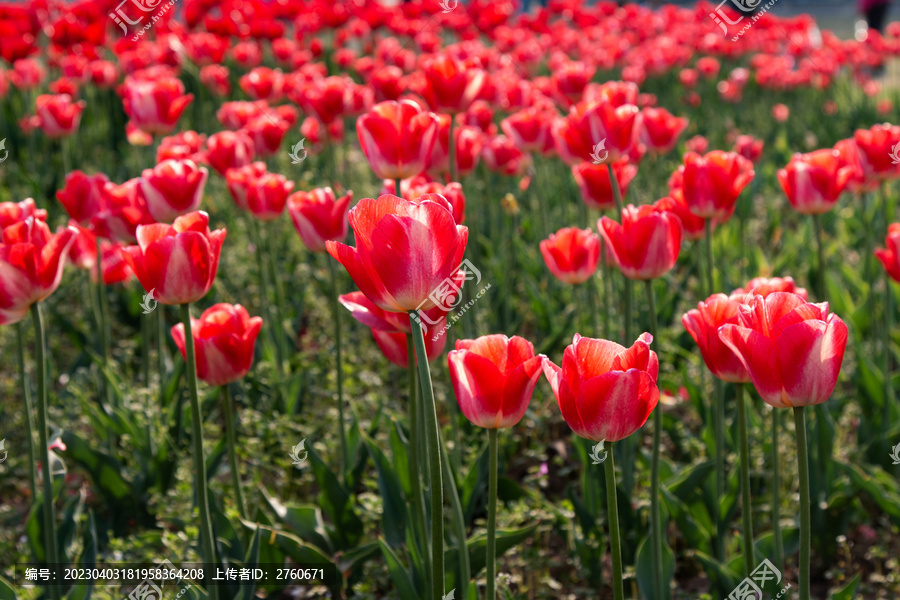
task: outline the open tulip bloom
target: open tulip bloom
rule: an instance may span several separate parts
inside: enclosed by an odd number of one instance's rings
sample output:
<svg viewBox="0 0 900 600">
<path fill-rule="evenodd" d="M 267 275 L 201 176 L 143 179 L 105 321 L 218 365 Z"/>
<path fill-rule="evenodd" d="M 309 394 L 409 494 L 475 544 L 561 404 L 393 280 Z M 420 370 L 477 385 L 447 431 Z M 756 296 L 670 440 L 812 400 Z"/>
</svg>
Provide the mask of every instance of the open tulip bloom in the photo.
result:
<svg viewBox="0 0 900 600">
<path fill-rule="evenodd" d="M 629 349 L 608 340 L 586 338 L 576 334 L 571 345 L 565 349 L 561 368 L 548 360 L 544 362 L 543 369 L 556 398 L 563 417 L 571 429 L 579 436 L 597 442 L 615 442 L 630 436 L 643 426 L 658 403 L 659 395 L 657 380 L 659 365 L 657 355 L 649 347 L 654 338 L 648 333 L 643 333 Z M 621 551 L 618 526 L 613 451 L 609 445 L 605 469 L 613 565 L 613 587 L 616 600 L 624 599 Z"/>
<path fill-rule="evenodd" d="M 765 402 L 776 408 L 794 408 L 800 478 L 800 598 L 809 598 L 810 509 L 805 407 L 825 402 L 830 396 L 837 382 L 848 338 L 848 328 L 840 318 L 829 311 L 828 303 L 812 304 L 795 293 L 775 292 L 766 297 L 759 295 L 747 298 L 739 308 L 737 324 L 725 324 L 718 330 L 722 341 L 733 350 L 746 367 L 755 388 Z"/>
</svg>

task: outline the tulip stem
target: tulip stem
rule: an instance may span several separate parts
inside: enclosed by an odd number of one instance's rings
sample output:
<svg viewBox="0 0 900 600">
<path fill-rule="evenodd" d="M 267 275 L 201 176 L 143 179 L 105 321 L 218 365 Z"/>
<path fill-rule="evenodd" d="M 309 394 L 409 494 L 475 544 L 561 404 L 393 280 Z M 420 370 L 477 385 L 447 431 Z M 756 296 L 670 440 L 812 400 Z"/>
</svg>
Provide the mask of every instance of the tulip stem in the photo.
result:
<svg viewBox="0 0 900 600">
<path fill-rule="evenodd" d="M 141 361 L 143 381 L 146 386 L 150 387 L 150 376 L 149 337 L 151 329 L 151 326 L 148 315 L 141 313 L 141 346 L 142 354 Z"/>
<path fill-rule="evenodd" d="M 448 146 L 448 155 L 450 175 L 451 182 L 457 182 L 457 168 L 455 155 L 456 153 L 456 149 L 454 141 L 454 114 L 450 115 Z"/>
<path fill-rule="evenodd" d="M 813 214 L 812 218 L 816 243 L 817 257 L 816 288 L 816 293 L 820 301 L 825 298 L 824 280 L 825 272 L 824 251 L 823 247 L 821 219 L 819 214 Z"/>
<path fill-rule="evenodd" d="M 800 538 L 799 581 L 800 591 L 799 600 L 810 600 L 810 488 L 805 406 L 793 407 L 797 443 L 800 485 Z"/>
<path fill-rule="evenodd" d="M 345 419 L 344 415 L 343 382 L 342 339 L 341 319 L 336 269 L 334 260 L 328 260 L 331 284 L 333 321 L 334 327 L 336 362 L 337 397 L 341 450 L 341 480 L 345 485 L 348 467 L 348 452 Z"/>
<path fill-rule="evenodd" d="M 781 504 L 780 495 L 781 482 L 780 475 L 780 457 L 778 443 L 778 439 L 780 428 L 780 411 L 777 409 L 772 409 L 772 430 L 770 438 L 772 446 L 771 450 L 772 456 L 772 509 L 773 535 L 775 543 L 775 553 L 776 563 L 780 569 L 784 562 L 784 556 L 783 541 L 781 532 L 780 513 Z"/>
<path fill-rule="evenodd" d="M 605 463 L 605 475 L 608 519 L 610 530 L 610 543 L 612 559 L 612 583 L 614 595 L 614 600 L 624 600 L 624 588 L 622 574 L 622 564 L 621 547 L 619 526 L 615 474 L 615 465 L 612 443 L 606 446 L 608 453 Z"/>
<path fill-rule="evenodd" d="M 31 315 L 35 330 L 35 346 L 39 447 L 41 466 L 42 488 L 42 507 L 45 550 L 45 562 L 55 569 L 58 565 L 57 529 L 55 521 L 54 508 L 53 482 L 50 467 L 48 432 L 48 400 L 46 358 L 46 342 L 40 303 L 36 303 L 31 306 Z M 51 596 L 59 599 L 59 590 L 55 583 L 50 585 Z"/>
<path fill-rule="evenodd" d="M 742 500 L 744 551 L 745 573 L 748 577 L 754 568 L 755 560 L 752 521 L 752 511 L 750 481 L 750 469 L 747 412 L 743 383 L 736 383 L 736 405 L 738 422 L 740 449 L 741 447 L 740 464 Z"/>
<path fill-rule="evenodd" d="M 425 538 L 426 534 L 425 522 L 424 497 L 420 477 L 420 424 L 417 373 L 416 369 L 415 354 L 411 333 L 406 335 L 407 346 L 408 368 L 409 382 L 410 448 L 408 454 L 412 496 L 418 531 L 416 539 L 421 545 L 422 552 L 428 554 L 430 549 Z M 424 561 L 426 572 L 426 586 L 431 590 L 431 563 L 428 556 Z"/>
<path fill-rule="evenodd" d="M 100 383 L 103 396 L 107 402 L 114 401 L 115 395 L 110 393 L 107 378 L 107 374 L 109 367 L 109 347 L 107 331 L 108 305 L 105 283 L 103 279 L 103 260 L 100 237 L 96 236 L 96 271 L 97 275 L 96 288 L 99 315 L 98 334 L 103 373 L 101 373 Z"/>
<path fill-rule="evenodd" d="M 410 311 L 409 316 L 416 356 L 418 360 L 418 370 L 423 399 L 425 427 L 427 437 L 430 483 L 431 513 L 432 573 L 432 598 L 443 598 L 444 573 L 443 550 L 443 500 L 441 451 L 438 433 L 438 423 L 431 377 L 422 330 L 415 311 Z"/>
<path fill-rule="evenodd" d="M 158 304 L 156 312 L 157 338 L 157 344 L 158 348 L 157 357 L 157 365 L 159 380 L 159 411 L 165 411 L 166 383 L 166 360 L 165 356 L 166 338 L 166 329 L 164 305 Z"/>
<path fill-rule="evenodd" d="M 489 429 L 489 485 L 488 508 L 487 538 L 486 573 L 486 600 L 494 600 L 496 596 L 495 586 L 496 582 L 496 522 L 497 504 L 499 437 L 499 429 Z"/>
<path fill-rule="evenodd" d="M 624 305 L 624 319 L 625 339 L 626 343 L 630 343 L 632 339 L 632 308 L 633 286 L 632 280 L 626 277 L 625 282 Z M 607 167 L 614 199 L 618 213 L 620 223 L 624 224 L 623 211 L 623 206 L 620 187 L 615 173 L 612 164 L 607 163 Z"/>
<path fill-rule="evenodd" d="M 227 383 L 221 387 L 221 394 L 225 416 L 226 428 L 226 438 L 228 447 L 229 459 L 232 480 L 232 484 L 235 490 L 235 498 L 239 514 L 242 520 L 249 520 L 246 510 L 241 486 L 239 466 L 237 455 L 236 429 L 235 429 L 233 400 Z"/>
<path fill-rule="evenodd" d="M 885 438 L 887 442 L 887 434 L 891 426 L 891 412 L 894 404 L 893 381 L 891 374 L 891 346 L 893 322 L 893 298 L 891 278 L 885 270 L 884 276 L 885 284 L 884 322 L 883 343 L 884 347 L 883 368 L 884 373 L 883 378 L 884 394 L 882 410 L 882 425 Z M 881 208 L 885 230 L 889 227 L 890 223 L 887 194 L 882 188 L 881 195 Z M 891 446 L 888 441 L 885 446 Z"/>
<path fill-rule="evenodd" d="M 653 447 L 651 463 L 651 534 L 655 597 L 660 599 L 664 598 L 663 591 L 662 530 L 659 500 L 659 473 L 662 419 L 661 406 L 657 406 L 654 412 Z M 645 280 L 649 308 L 650 332 L 656 342 L 658 326 L 655 303 L 655 297 L 652 280 Z"/>
<path fill-rule="evenodd" d="M 37 450 L 35 446 L 34 439 L 35 426 L 30 381 L 28 380 L 25 361 L 24 342 L 24 324 L 20 320 L 16 325 L 17 346 L 18 354 L 19 370 L 28 429 L 29 465 L 29 479 L 31 495 L 32 500 L 37 497 L 37 477 L 36 473 L 37 457 Z"/>
<path fill-rule="evenodd" d="M 724 424 L 724 410 L 721 384 L 719 378 L 713 378 L 713 385 L 715 460 L 716 477 L 715 482 L 715 494 L 716 556 L 720 561 L 724 560 L 724 524 L 721 519 L 720 508 L 720 502 L 724 492 L 725 471 Z M 713 295 L 715 289 L 714 276 L 714 263 L 712 239 L 712 223 L 711 219 L 705 219 L 705 247 L 706 263 L 707 296 Z"/>
<path fill-rule="evenodd" d="M 191 413 L 192 437 L 192 447 L 195 481 L 195 493 L 200 515 L 200 531 L 204 563 L 211 565 L 217 564 L 215 556 L 212 523 L 210 514 L 202 431 L 202 416 L 197 387 L 197 378 L 195 356 L 195 344 L 192 330 L 190 304 L 186 303 L 181 305 L 181 318 L 184 328 L 186 367 Z M 209 585 L 207 589 L 211 600 L 217 600 L 218 594 L 216 585 Z"/>
</svg>

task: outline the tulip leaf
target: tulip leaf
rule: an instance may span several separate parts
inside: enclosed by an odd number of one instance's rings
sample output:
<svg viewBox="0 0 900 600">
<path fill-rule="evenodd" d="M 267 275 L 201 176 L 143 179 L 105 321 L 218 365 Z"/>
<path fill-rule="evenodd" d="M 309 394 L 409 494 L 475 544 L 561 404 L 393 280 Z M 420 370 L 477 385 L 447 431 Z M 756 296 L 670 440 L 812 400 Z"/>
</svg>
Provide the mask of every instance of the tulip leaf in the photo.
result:
<svg viewBox="0 0 900 600">
<path fill-rule="evenodd" d="M 857 573 L 847 584 L 833 591 L 830 596 L 830 600 L 853 600 L 856 596 L 856 589 L 860 582 L 862 573 Z"/>
<path fill-rule="evenodd" d="M 14 589 L 13 585 L 0 574 L 0 600 L 18 600 L 17 596 Z"/>
<path fill-rule="evenodd" d="M 389 441 L 391 448 L 391 454 L 395 472 L 397 476 L 403 493 L 405 497 L 411 498 L 412 490 L 409 466 L 409 445 L 405 434 L 399 421 L 392 421 L 393 427 L 391 427 L 389 434 Z"/>
<path fill-rule="evenodd" d="M 517 529 L 496 529 L 496 551 L 498 559 L 507 551 L 533 536 L 537 528 L 537 524 Z M 470 576 L 476 579 L 485 567 L 487 542 L 486 534 L 480 534 L 469 539 L 467 543 L 471 571 Z M 449 566 L 450 561 L 456 562 L 450 555 L 452 551 L 445 551 L 445 560 Z M 448 573 L 452 570 L 448 568 Z"/>
<path fill-rule="evenodd" d="M 701 551 L 694 551 L 693 556 L 699 560 L 703 567 L 703 569 L 712 581 L 713 587 L 722 590 L 732 590 L 741 578 L 739 574 L 733 570 L 727 565 L 721 563 L 712 557 Z"/>
<path fill-rule="evenodd" d="M 265 501 L 275 514 L 277 518 L 285 527 L 305 541 L 311 543 L 324 550 L 330 552 L 334 551 L 322 518 L 321 510 L 313 505 L 304 505 L 282 504 L 279 500 L 272 498 L 264 488 L 259 488 Z"/>
<path fill-rule="evenodd" d="M 674 475 L 665 480 L 665 487 L 675 496 L 682 501 L 686 501 L 694 492 L 697 488 L 703 484 L 714 471 L 715 467 L 715 460 L 708 460 L 683 467 L 677 471 Z"/>
<path fill-rule="evenodd" d="M 652 546 L 648 535 L 639 542 L 636 558 L 636 576 L 638 584 L 645 598 L 654 598 L 654 569 L 652 553 Z M 659 600 L 667 600 L 671 599 L 670 583 L 674 577 L 675 569 L 675 559 L 674 552 L 663 540 L 662 559 L 663 577 L 662 584 L 664 598 Z"/>
<path fill-rule="evenodd" d="M 362 438 L 367 450 L 375 465 L 378 479 L 378 486 L 382 501 L 382 529 L 389 544 L 394 548 L 401 548 L 404 542 L 407 517 L 406 505 L 398 476 L 387 457 L 367 435 L 362 434 Z"/>
<path fill-rule="evenodd" d="M 87 520 L 83 529 L 82 536 L 83 548 L 78 563 L 80 567 L 89 567 L 96 564 L 97 560 L 97 539 L 95 521 L 94 516 L 92 511 L 88 511 Z M 74 586 L 67 596 L 67 600 L 90 600 L 93 590 L 93 584 L 90 580 L 87 584 L 78 584 Z"/>
<path fill-rule="evenodd" d="M 417 592 L 407 571 L 402 564 L 400 560 L 383 538 L 379 538 L 379 543 L 388 568 L 391 579 L 401 600 L 421 600 Z"/>
<path fill-rule="evenodd" d="M 320 498 L 320 504 L 324 512 L 332 522 L 342 548 L 348 548 L 356 545 L 363 533 L 363 523 L 355 512 L 349 494 L 324 462 L 311 447 L 307 447 L 309 463 L 318 484 L 321 489 Z"/>
</svg>

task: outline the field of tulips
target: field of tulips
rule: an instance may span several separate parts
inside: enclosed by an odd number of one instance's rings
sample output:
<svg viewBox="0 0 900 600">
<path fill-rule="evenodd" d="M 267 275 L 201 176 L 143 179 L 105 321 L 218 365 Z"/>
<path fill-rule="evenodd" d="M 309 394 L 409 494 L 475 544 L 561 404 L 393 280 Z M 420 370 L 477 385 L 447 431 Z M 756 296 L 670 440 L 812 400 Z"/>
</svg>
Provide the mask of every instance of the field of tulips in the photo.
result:
<svg viewBox="0 0 900 600">
<path fill-rule="evenodd" d="M 387 7 L 372 0 L 28 0 L 0 6 L 0 600 L 250 600 L 254 598 L 736 600 L 894 600 L 900 596 L 900 432 L 896 282 L 900 282 L 900 93 L 888 77 L 900 56 L 900 22 L 849 40 L 817 27 L 813 17 L 780 17 L 778 2 L 747 1 L 656 6 L 560 0 L 525 11 L 513 0 L 418 0 Z"/>
</svg>

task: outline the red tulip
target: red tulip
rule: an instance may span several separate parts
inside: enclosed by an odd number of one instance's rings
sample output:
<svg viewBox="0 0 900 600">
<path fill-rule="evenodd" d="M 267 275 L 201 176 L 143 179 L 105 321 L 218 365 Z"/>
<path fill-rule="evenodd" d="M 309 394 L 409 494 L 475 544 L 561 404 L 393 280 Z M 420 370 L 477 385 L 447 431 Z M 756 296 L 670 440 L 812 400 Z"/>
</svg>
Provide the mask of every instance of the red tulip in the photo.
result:
<svg viewBox="0 0 900 600">
<path fill-rule="evenodd" d="M 807 300 L 808 294 L 806 289 L 797 286 L 794 280 L 790 277 L 783 278 L 777 277 L 773 278 L 757 277 L 750 280 L 743 288 L 739 288 L 734 291 L 732 295 L 743 294 L 761 295 L 764 297 L 776 292 L 787 292 L 799 295 L 802 299 Z"/>
<path fill-rule="evenodd" d="M 449 202 L 441 196 L 433 194 L 411 201 L 385 194 L 377 199 L 363 199 L 349 212 L 349 222 L 356 236 L 357 248 L 333 241 L 326 241 L 327 251 L 345 267 L 357 286 L 374 303 L 386 311 L 405 312 L 438 306 L 433 294 L 458 272 L 468 240 L 468 229 L 454 222 Z"/>
<path fill-rule="evenodd" d="M 139 190 L 152 217 L 159 222 L 169 222 L 181 215 L 198 210 L 202 201 L 204 188 L 208 177 L 208 169 L 199 166 L 191 160 L 179 160 L 167 159 L 152 169 L 144 169 L 139 184 Z"/>
<path fill-rule="evenodd" d="M 757 139 L 750 135 L 739 135 L 736 140 L 734 146 L 734 151 L 753 163 L 757 163 L 761 157 L 764 147 L 764 140 Z"/>
<path fill-rule="evenodd" d="M 79 269 L 88 270 L 92 281 L 97 282 L 97 237 L 88 229 L 79 226 L 73 219 L 68 225 L 77 229 L 78 234 L 70 249 L 68 257 L 74 266 Z M 101 242 L 103 277 L 104 284 L 110 285 L 128 280 L 133 274 L 130 268 L 121 256 L 119 244 L 106 241 Z"/>
<path fill-rule="evenodd" d="M 247 124 L 243 131 L 253 140 L 255 155 L 263 157 L 273 155 L 278 151 L 287 132 L 290 128 L 288 121 L 274 114 L 257 116 Z"/>
<path fill-rule="evenodd" d="M 240 305 L 220 303 L 214 305 L 203 312 L 199 319 L 191 318 L 191 329 L 194 340 L 197 377 L 210 385 L 222 386 L 243 378 L 249 371 L 252 365 L 255 343 L 263 323 L 262 317 L 250 317 L 246 309 Z M 180 323 L 171 328 L 171 335 L 182 356 L 186 360 L 184 323 Z"/>
<path fill-rule="evenodd" d="M 838 153 L 831 149 L 824 149 L 805 154 L 795 154 L 787 166 L 777 172 L 778 180 L 792 206 L 801 214 L 822 214 L 832 209 L 847 187 L 854 172 L 851 166 L 843 166 Z"/>
<path fill-rule="evenodd" d="M 774 119 L 779 122 L 786 122 L 790 115 L 790 109 L 785 105 L 781 103 L 773 105 L 771 113 Z"/>
<path fill-rule="evenodd" d="M 707 368 L 718 378 L 728 382 L 745 383 L 750 381 L 750 375 L 740 358 L 719 337 L 719 328 L 724 324 L 738 324 L 738 310 L 744 295 L 736 292 L 730 296 L 719 293 L 711 296 L 705 301 L 698 304 L 698 308 L 689 311 L 682 316 L 682 324 L 697 344 Z"/>
<path fill-rule="evenodd" d="M 572 167 L 572 173 L 581 192 L 582 199 L 588 207 L 603 210 L 610 210 L 616 206 L 607 164 L 594 164 L 590 162 L 584 162 Z M 613 170 L 620 189 L 621 198 L 623 203 L 627 197 L 629 187 L 636 175 L 638 170 L 637 166 L 626 160 L 613 163 Z"/>
<path fill-rule="evenodd" d="M 677 215 L 682 224 L 683 234 L 686 239 L 693 241 L 701 239 L 705 236 L 705 230 L 706 220 L 693 214 L 689 209 L 684 199 L 680 187 L 670 191 L 671 195 L 656 201 L 653 206 L 658 210 L 673 213 Z"/>
<path fill-rule="evenodd" d="M 617 107 L 610 103 L 593 104 L 582 102 L 573 107 L 565 118 L 558 119 L 553 125 L 553 135 L 558 153 L 563 160 L 571 165 L 581 162 L 593 162 L 597 156 L 604 162 L 615 162 L 628 153 L 636 142 L 641 128 L 641 118 L 639 109 L 634 104 L 627 104 Z"/>
<path fill-rule="evenodd" d="M 236 168 L 248 165 L 254 160 L 254 145 L 252 139 L 243 131 L 234 132 L 230 131 L 224 131 L 211 135 L 207 141 L 207 149 L 205 155 L 206 160 L 220 175 L 224 175 L 230 168 Z"/>
<path fill-rule="evenodd" d="M 460 225 L 465 223 L 465 214 L 466 200 L 460 183 L 454 181 L 444 185 L 434 181 L 427 181 L 427 177 L 422 176 L 406 180 L 401 183 L 402 197 L 408 200 L 413 200 L 427 194 L 438 194 L 444 197 L 450 204 L 455 222 Z M 396 195 L 395 185 L 394 181 L 385 181 L 385 193 Z"/>
<path fill-rule="evenodd" d="M 267 172 L 265 162 L 255 162 L 250 165 L 234 169 L 229 169 L 226 173 L 226 181 L 229 189 L 238 207 L 249 212 L 258 219 L 264 221 L 270 221 L 279 218 L 283 211 L 289 195 L 294 186 L 294 182 L 288 182 L 285 176 Z"/>
<path fill-rule="evenodd" d="M 345 76 L 331 76 L 307 84 L 303 88 L 297 99 L 306 112 L 314 114 L 323 123 L 328 125 L 345 114 L 350 104 L 352 80 Z"/>
<path fill-rule="evenodd" d="M 482 156 L 487 167 L 492 171 L 509 176 L 520 176 L 526 174 L 533 163 L 531 156 L 522 152 L 512 140 L 503 135 L 498 135 L 489 139 L 482 148 Z"/>
<path fill-rule="evenodd" d="M 426 84 L 423 90 L 423 96 L 433 111 L 446 112 L 453 114 L 465 112 L 474 100 L 478 97 L 486 78 L 485 70 L 465 64 L 446 53 L 442 53 L 423 62 L 421 70 L 424 76 Z"/>
<path fill-rule="evenodd" d="M 472 173 L 477 166 L 484 142 L 484 137 L 480 130 L 472 126 L 454 124 L 454 149 L 457 175 L 462 176 Z M 449 151 L 449 134 L 451 115 L 437 115 L 438 121 L 437 135 L 426 165 L 426 171 L 434 177 L 449 176 L 450 172 Z"/>
<path fill-rule="evenodd" d="M 356 127 L 361 147 L 372 169 L 380 179 L 402 179 L 414 176 L 424 171 L 437 135 L 438 125 L 437 117 L 433 114 L 422 110 L 417 103 L 408 100 L 398 102 L 390 101 L 377 104 L 367 113 L 357 119 Z"/>
<path fill-rule="evenodd" d="M 688 126 L 688 119 L 681 117 L 676 117 L 663 108 L 645 108 L 641 111 L 642 117 L 642 124 L 640 140 L 651 152 L 658 154 L 666 154 L 674 149 L 679 137 Z"/>
<path fill-rule="evenodd" d="M 272 69 L 265 67 L 256 67 L 241 77 L 239 81 L 239 85 L 244 92 L 254 100 L 265 100 L 271 102 L 278 102 L 283 96 L 284 75 L 280 69 Z"/>
<path fill-rule="evenodd" d="M 73 228 L 61 229 L 53 235 L 45 222 L 32 216 L 5 227 L 0 238 L 0 301 L 0 325 L 16 323 L 24 318 L 32 305 L 49 297 L 59 286 L 67 255 L 78 231 Z"/>
<path fill-rule="evenodd" d="M 860 129 L 855 132 L 854 139 L 860 151 L 860 157 L 866 181 L 873 177 L 881 181 L 891 180 L 900 178 L 900 161 L 895 161 L 894 157 L 900 156 L 900 125 L 887 124 L 881 125 L 876 125 L 867 130 Z"/>
<path fill-rule="evenodd" d="M 535 386 L 542 372 L 542 365 L 546 357 L 535 354 L 533 345 L 523 338 L 516 336 L 509 338 L 503 334 L 481 336 L 474 340 L 457 340 L 455 347 L 448 355 L 450 376 L 460 409 L 473 424 L 482 428 L 497 429 L 512 427 L 520 421 L 527 409 Z"/>
<path fill-rule="evenodd" d="M 139 192 L 140 178 L 134 178 L 120 185 L 108 181 L 103 185 L 102 192 L 105 199 L 102 207 L 91 220 L 91 227 L 97 236 L 128 244 L 137 243 L 136 230 L 139 225 L 151 224 L 155 221 L 150 214 L 144 201 Z"/>
<path fill-rule="evenodd" d="M 340 303 L 351 311 L 353 318 L 369 328 L 378 347 L 389 361 L 402 368 L 408 368 L 408 350 L 405 337 L 411 333 L 410 320 L 406 314 L 384 311 L 375 305 L 361 292 L 354 292 L 339 296 Z M 428 318 L 422 320 L 426 327 L 424 334 L 426 353 L 429 362 L 432 362 L 441 355 L 446 344 L 447 336 L 442 334 L 446 325 L 445 313 L 437 308 L 428 311 Z"/>
<path fill-rule="evenodd" d="M 306 191 L 299 191 L 290 195 L 287 200 L 287 209 L 293 223 L 304 245 L 312 252 L 326 252 L 326 242 L 331 241 L 339 242 L 345 239 L 347 234 L 349 206 L 353 195 L 352 190 L 338 199 L 330 186 Z"/>
<path fill-rule="evenodd" d="M 540 250 L 546 264 L 553 275 L 562 282 L 569 284 L 579 284 L 585 282 L 595 273 L 599 263 L 600 255 L 600 238 L 588 228 L 583 230 L 572 227 L 561 229 L 540 243 Z"/>
<path fill-rule="evenodd" d="M 603 217 L 598 223 L 598 228 L 612 249 L 616 261 L 624 275 L 631 279 L 647 280 L 659 277 L 671 270 L 677 261 L 681 249 L 682 228 L 681 221 L 675 214 L 660 210 L 651 204 L 638 207 L 629 204 L 622 212 L 623 225 L 607 217 Z"/>
<path fill-rule="evenodd" d="M 26 220 L 31 217 L 37 220 L 47 221 L 47 211 L 43 209 L 38 209 L 32 198 L 28 198 L 20 202 L 0 202 L 0 232 L 7 227 Z"/>
<path fill-rule="evenodd" d="M 542 153 L 553 144 L 552 129 L 554 114 L 545 109 L 537 107 L 528 107 L 510 115 L 501 121 L 500 126 L 505 135 L 512 140 L 524 152 L 533 152 Z"/>
<path fill-rule="evenodd" d="M 208 65 L 202 67 L 199 74 L 200 82 L 210 91 L 211 95 L 219 97 L 228 96 L 231 92 L 231 86 L 228 68 L 218 64 Z"/>
<path fill-rule="evenodd" d="M 121 92 L 125 112 L 130 117 L 132 125 L 145 132 L 151 134 L 166 134 L 172 131 L 183 112 L 193 99 L 193 94 L 185 94 L 184 84 L 178 78 L 170 76 L 148 79 L 131 76 L 126 79 Z"/>
<path fill-rule="evenodd" d="M 88 226 L 95 215 L 104 208 L 105 200 L 103 189 L 105 185 L 110 180 L 102 173 L 87 175 L 78 169 L 66 175 L 64 187 L 56 192 L 56 198 L 62 204 L 69 216 L 83 226 Z"/>
<path fill-rule="evenodd" d="M 584 338 L 576 333 L 572 344 L 565 349 L 561 368 L 548 360 L 544 360 L 543 369 L 559 405 L 563 417 L 569 426 L 578 435 L 589 440 L 614 442 L 626 438 L 642 427 L 657 404 L 659 397 L 657 382 L 659 366 L 656 353 L 650 350 L 651 334 L 643 333 L 631 348 L 625 348 L 616 343 L 600 339 Z"/>
<path fill-rule="evenodd" d="M 178 305 L 197 301 L 207 294 L 216 276 L 221 248 L 226 235 L 225 229 L 209 232 L 209 216 L 201 210 L 177 217 L 172 225 L 159 223 L 139 226 L 137 230 L 138 245 L 125 247 L 122 254 L 146 291 L 154 291 L 154 298 L 163 304 Z"/>
<path fill-rule="evenodd" d="M 720 337 L 738 356 L 748 370 L 754 386 L 764 401 L 773 406 L 783 408 L 820 404 L 829 398 L 836 384 L 847 342 L 848 328 L 840 318 L 829 312 L 827 303 L 816 304 L 808 303 L 799 295 L 782 292 L 775 292 L 766 297 L 755 295 L 739 307 L 738 324 L 725 324 L 720 330 Z"/>
<path fill-rule="evenodd" d="M 196 131 L 186 130 L 177 133 L 171 136 L 167 136 L 161 139 L 157 149 L 156 158 L 157 165 L 167 159 L 173 159 L 180 160 L 189 159 L 197 163 L 203 162 L 205 158 L 203 154 L 202 149 L 207 137 L 205 134 L 198 134 Z"/>
<path fill-rule="evenodd" d="M 900 283 L 900 223 L 893 223 L 889 225 L 887 234 L 885 240 L 885 249 L 878 248 L 874 252 L 875 256 L 880 260 L 889 276 Z"/>
<path fill-rule="evenodd" d="M 71 96 L 67 94 L 59 94 L 55 95 L 39 95 L 36 100 L 36 115 L 39 121 L 39 125 L 45 135 L 51 138 L 61 138 L 69 136 L 75 133 L 79 126 L 81 115 L 86 105 L 85 101 L 72 102 Z"/>
<path fill-rule="evenodd" d="M 692 152 L 687 153 L 684 158 L 683 192 L 686 203 L 693 214 L 708 219 L 727 220 L 733 212 L 738 196 L 755 175 L 752 163 L 736 153 L 716 150 L 702 156 Z"/>
</svg>

